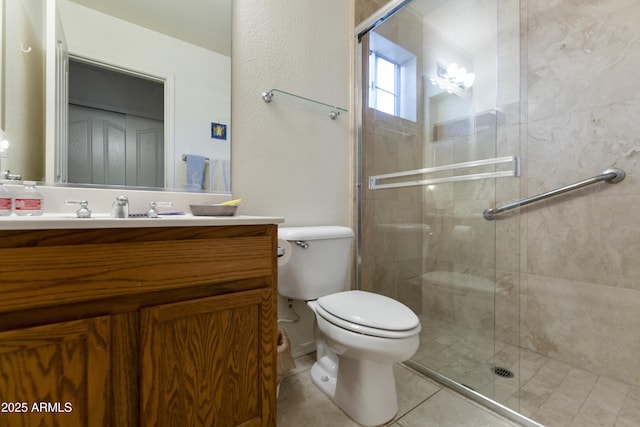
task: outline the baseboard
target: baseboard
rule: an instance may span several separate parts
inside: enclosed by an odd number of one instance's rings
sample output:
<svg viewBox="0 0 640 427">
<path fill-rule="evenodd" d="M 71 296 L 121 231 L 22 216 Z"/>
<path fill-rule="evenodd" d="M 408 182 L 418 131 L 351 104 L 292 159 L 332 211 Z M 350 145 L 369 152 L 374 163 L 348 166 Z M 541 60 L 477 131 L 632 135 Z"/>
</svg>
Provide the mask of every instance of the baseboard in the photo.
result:
<svg viewBox="0 0 640 427">
<path fill-rule="evenodd" d="M 292 347 L 292 355 L 294 359 L 298 357 L 306 355 L 312 353 L 316 351 L 316 346 L 315 341 L 308 341 L 308 342 Z"/>
</svg>

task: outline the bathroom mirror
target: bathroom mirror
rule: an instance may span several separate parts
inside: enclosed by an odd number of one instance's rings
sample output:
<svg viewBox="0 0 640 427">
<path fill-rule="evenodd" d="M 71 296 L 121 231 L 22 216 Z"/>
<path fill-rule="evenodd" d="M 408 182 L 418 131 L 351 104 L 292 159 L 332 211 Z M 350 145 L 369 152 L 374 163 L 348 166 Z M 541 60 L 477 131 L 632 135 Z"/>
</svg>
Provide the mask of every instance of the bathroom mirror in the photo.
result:
<svg viewBox="0 0 640 427">
<path fill-rule="evenodd" d="M 194 187 L 187 182 L 187 158 L 205 158 L 202 184 L 196 191 L 230 192 L 231 96 L 231 18 L 232 0 L 184 0 L 180 2 L 169 0 L 0 0 L 2 4 L 2 66 L 0 70 L 0 125 L 10 140 L 10 147 L 0 154 L 0 171 L 10 171 L 12 176 L 53 185 L 130 186 L 150 188 L 194 191 Z M 149 150 L 149 133 L 139 129 L 129 132 L 131 111 L 121 111 L 122 105 L 113 108 L 115 100 L 83 99 L 69 92 L 79 74 L 69 69 L 67 59 L 84 68 L 93 68 L 118 77 L 111 83 L 87 81 L 87 73 L 82 74 L 81 95 L 87 94 L 91 87 L 123 88 L 124 80 L 138 79 L 161 85 L 160 118 L 162 131 L 153 138 L 154 144 L 163 144 L 157 149 Z M 95 119 L 74 118 L 69 102 L 120 116 L 120 122 L 86 126 Z M 159 165 L 159 182 L 132 182 L 129 178 L 147 170 L 149 157 Z M 96 142 L 96 138 L 115 134 L 115 143 Z M 74 165 L 82 164 L 90 170 L 79 173 L 72 171 Z M 124 160 L 115 167 L 113 162 L 121 153 Z M 116 98 L 115 90 L 103 90 Z M 121 93 L 133 93 L 128 86 Z M 111 177 L 104 177 L 109 170 Z"/>
</svg>

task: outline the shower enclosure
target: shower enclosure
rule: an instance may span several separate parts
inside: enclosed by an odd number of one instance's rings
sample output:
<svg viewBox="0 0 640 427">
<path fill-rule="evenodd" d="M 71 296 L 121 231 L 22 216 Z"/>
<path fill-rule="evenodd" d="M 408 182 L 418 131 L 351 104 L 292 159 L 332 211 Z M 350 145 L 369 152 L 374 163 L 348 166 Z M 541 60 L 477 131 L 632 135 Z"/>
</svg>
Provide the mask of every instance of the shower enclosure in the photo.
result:
<svg viewBox="0 0 640 427">
<path fill-rule="evenodd" d="M 640 188 L 634 180 L 638 152 L 636 115 L 640 110 L 640 100 L 624 78 L 624 70 L 640 65 L 640 32 L 633 23 L 640 15 L 640 5 L 626 1 L 601 2 L 579 7 L 568 0 L 525 2 L 498 0 L 393 0 L 357 27 L 358 181 L 357 286 L 392 297 L 413 309 L 422 321 L 421 346 L 408 365 L 506 414 L 529 425 L 640 425 L 640 271 L 635 260 L 640 252 L 637 205 L 640 200 Z M 597 175 L 610 168 L 626 169 L 627 179 L 614 187 L 602 182 L 520 209 L 508 210 L 493 220 L 483 217 L 485 210 Z M 605 91 L 599 70 L 610 73 Z"/>
</svg>

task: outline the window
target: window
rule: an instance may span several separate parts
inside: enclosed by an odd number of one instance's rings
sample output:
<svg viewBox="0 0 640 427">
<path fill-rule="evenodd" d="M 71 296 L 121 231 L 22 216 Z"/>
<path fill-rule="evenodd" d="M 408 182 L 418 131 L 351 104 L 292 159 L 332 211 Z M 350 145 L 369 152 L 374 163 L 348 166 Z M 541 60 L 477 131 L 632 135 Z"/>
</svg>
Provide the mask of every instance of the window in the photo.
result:
<svg viewBox="0 0 640 427">
<path fill-rule="evenodd" d="M 369 107 L 388 114 L 401 117 L 409 120 L 416 121 L 417 99 L 416 65 L 417 61 L 416 56 L 399 46 L 376 33 L 372 31 L 370 41 L 369 66 Z"/>
<path fill-rule="evenodd" d="M 370 52 L 370 85 L 371 89 L 370 94 L 370 107 L 392 115 L 398 115 L 399 107 L 399 65 L 380 56 L 375 52 Z"/>
</svg>

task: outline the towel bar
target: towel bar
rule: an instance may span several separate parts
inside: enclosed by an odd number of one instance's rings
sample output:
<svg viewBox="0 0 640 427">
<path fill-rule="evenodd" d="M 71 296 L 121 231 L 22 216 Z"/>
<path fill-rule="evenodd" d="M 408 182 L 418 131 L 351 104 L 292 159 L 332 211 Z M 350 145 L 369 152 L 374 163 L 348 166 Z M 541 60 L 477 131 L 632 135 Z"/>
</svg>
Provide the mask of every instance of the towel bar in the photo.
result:
<svg viewBox="0 0 640 427">
<path fill-rule="evenodd" d="M 187 157 L 187 154 L 182 154 L 182 161 L 186 161 Z M 207 156 L 205 159 L 205 162 L 209 162 L 210 159 Z"/>
</svg>

